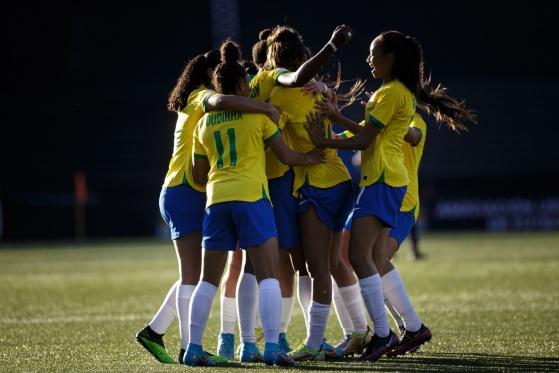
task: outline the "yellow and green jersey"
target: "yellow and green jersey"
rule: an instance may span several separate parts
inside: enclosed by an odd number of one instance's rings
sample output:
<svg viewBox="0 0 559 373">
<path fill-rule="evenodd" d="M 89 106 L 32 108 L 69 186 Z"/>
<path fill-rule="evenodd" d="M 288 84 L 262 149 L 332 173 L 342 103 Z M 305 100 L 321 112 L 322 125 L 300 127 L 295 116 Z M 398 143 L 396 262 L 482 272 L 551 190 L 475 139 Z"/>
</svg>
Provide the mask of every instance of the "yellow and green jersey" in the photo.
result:
<svg viewBox="0 0 559 373">
<path fill-rule="evenodd" d="M 250 90 L 249 93 L 249 97 L 263 102 L 268 102 L 273 88 L 279 85 L 278 80 L 279 75 L 289 71 L 283 68 L 277 68 L 272 70 L 265 70 L 261 71 L 250 80 L 249 85 Z M 282 176 L 289 170 L 289 166 L 286 165 L 279 161 L 271 149 L 266 149 L 266 174 L 269 179 L 277 178 Z M 277 125 L 282 129 L 282 124 Z"/>
<path fill-rule="evenodd" d="M 419 113 L 415 113 L 410 126 L 417 129 L 421 132 L 421 138 L 418 144 L 414 146 L 404 141 L 401 148 L 404 155 L 404 161 L 409 177 L 409 183 L 407 187 L 407 191 L 402 204 L 401 211 L 406 212 L 413 212 L 416 220 L 419 214 L 420 203 L 419 198 L 418 171 L 421 158 L 423 153 L 427 131 L 426 123 L 425 122 Z"/>
<path fill-rule="evenodd" d="M 249 97 L 257 100 L 262 102 L 266 102 L 269 100 L 271 92 L 275 86 L 279 85 L 278 81 L 278 77 L 282 74 L 288 72 L 288 70 L 283 68 L 277 68 L 272 70 L 264 70 L 259 72 L 250 80 L 249 85 Z"/>
<path fill-rule="evenodd" d="M 205 110 L 204 106 L 206 101 L 215 92 L 202 85 L 189 94 L 186 106 L 179 112 L 175 129 L 174 138 L 174 147 L 173 152 L 163 186 L 166 187 L 171 187 L 182 184 L 186 184 L 200 192 L 205 192 L 205 187 L 195 183 L 192 177 L 192 165 L 191 158 L 193 137 L 193 133 L 197 123 L 204 114 Z"/>
<path fill-rule="evenodd" d="M 305 127 L 307 123 L 306 117 L 308 113 L 315 111 L 314 107 L 317 96 L 305 92 L 300 88 L 291 88 L 277 87 L 272 90 L 270 98 L 270 103 L 278 107 L 282 110 L 282 118 L 285 122 L 285 126 L 282 132 L 286 141 L 292 149 L 301 153 L 309 152 L 315 148 Z M 293 194 L 298 196 L 298 190 L 304 185 L 311 185 L 320 188 L 328 188 L 350 179 L 350 174 L 335 149 L 325 149 L 324 153 L 325 163 L 308 166 L 294 167 L 295 178 Z M 331 138 L 332 134 L 332 124 L 328 122 L 325 126 L 325 136 Z M 322 95 L 317 98 L 322 100 Z"/>
<path fill-rule="evenodd" d="M 210 166 L 206 188 L 207 196 L 206 207 L 217 203 L 235 201 L 253 202 L 269 196 L 267 178 L 265 172 L 265 144 L 281 134 L 279 129 L 266 115 L 253 113 L 244 113 L 237 111 L 215 111 L 204 115 L 197 124 L 194 135 L 193 157 L 204 157 L 208 159 Z"/>
<path fill-rule="evenodd" d="M 379 127 L 381 131 L 370 146 L 362 151 L 361 162 L 361 177 L 360 186 L 365 187 L 381 181 L 393 187 L 400 187 L 407 186 L 409 182 L 408 172 L 404 163 L 404 156 L 402 150 L 402 143 L 414 114 L 416 103 L 414 95 L 397 79 L 385 84 L 372 95 L 365 108 L 365 119 Z"/>
</svg>

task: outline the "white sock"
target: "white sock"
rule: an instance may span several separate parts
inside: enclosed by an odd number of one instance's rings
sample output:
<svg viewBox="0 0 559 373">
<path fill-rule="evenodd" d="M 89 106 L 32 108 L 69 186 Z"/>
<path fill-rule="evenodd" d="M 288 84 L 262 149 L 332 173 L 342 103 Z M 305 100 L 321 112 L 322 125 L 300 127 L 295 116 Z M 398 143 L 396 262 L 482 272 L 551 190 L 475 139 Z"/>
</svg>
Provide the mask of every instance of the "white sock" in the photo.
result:
<svg viewBox="0 0 559 373">
<path fill-rule="evenodd" d="M 256 278 L 253 274 L 243 273 L 237 289 L 237 307 L 241 342 L 255 342 L 254 329 L 254 324 L 258 290 L 258 284 Z"/>
<path fill-rule="evenodd" d="M 282 333 L 286 333 L 292 314 L 294 301 L 294 297 L 285 297 L 281 298 L 281 311 L 280 328 L 280 332 Z"/>
<path fill-rule="evenodd" d="M 374 333 L 380 337 L 386 337 L 389 333 L 389 327 L 384 307 L 383 297 L 383 293 L 380 276 L 378 273 L 376 274 L 359 280 L 362 295 L 370 317 L 374 325 Z"/>
<path fill-rule="evenodd" d="M 398 314 L 396 310 L 385 296 L 384 300 L 385 306 L 388 312 L 392 317 L 394 321 L 397 325 L 398 329 L 400 329 L 404 327 L 403 319 Z"/>
<path fill-rule="evenodd" d="M 181 340 L 181 348 L 186 349 L 188 345 L 189 341 L 189 315 L 190 303 L 195 286 L 193 285 L 181 285 L 177 285 L 177 295 L 176 302 L 178 313 L 179 325 L 179 329 Z"/>
<path fill-rule="evenodd" d="M 412 305 L 408 295 L 398 272 L 395 269 L 385 274 L 382 278 L 382 285 L 384 294 L 394 308 L 403 320 L 404 327 L 411 332 L 414 332 L 419 330 L 421 326 L 421 322 Z"/>
<path fill-rule="evenodd" d="M 208 319 L 212 304 L 213 299 L 217 290 L 217 287 L 205 281 L 200 281 L 196 287 L 193 293 L 190 306 L 190 320 L 189 325 L 190 343 L 200 345 L 202 345 L 202 338 Z"/>
<path fill-rule="evenodd" d="M 232 298 L 221 295 L 221 328 L 220 333 L 235 334 L 235 326 L 237 322 L 236 298 Z"/>
<path fill-rule="evenodd" d="M 180 284 L 180 279 L 178 282 L 174 283 L 168 292 L 162 304 L 148 325 L 156 333 L 160 334 L 164 334 L 167 330 L 169 326 L 174 319 L 177 313 L 176 308 L 176 292 L 177 284 Z"/>
<path fill-rule="evenodd" d="M 266 278 L 259 283 L 259 308 L 263 329 L 264 339 L 266 343 L 278 343 L 282 303 L 281 292 L 278 279 L 273 278 Z"/>
<path fill-rule="evenodd" d="M 309 325 L 309 309 L 312 297 L 312 281 L 309 275 L 299 276 L 298 285 L 298 294 L 299 302 L 303 312 L 304 322 L 305 320 L 305 326 L 308 331 Z"/>
<path fill-rule="evenodd" d="M 334 279 L 332 281 L 332 285 L 333 301 L 336 314 L 341 327 L 343 331 L 344 336 L 351 335 L 354 330 L 353 325 L 352 319 L 350 317 L 342 299 L 340 295 L 339 289 Z"/>
<path fill-rule="evenodd" d="M 355 333 L 366 333 L 368 324 L 365 310 L 363 306 L 363 299 L 360 292 L 359 286 L 356 281 L 355 284 L 345 287 L 339 288 L 340 296 L 347 311 L 347 312 L 351 318 L 353 325 Z"/>
<path fill-rule="evenodd" d="M 323 342 L 325 330 L 327 324 L 330 307 L 330 304 L 321 304 L 315 301 L 313 301 L 310 308 L 309 315 L 309 327 L 307 330 L 307 335 L 306 346 L 314 350 L 318 350 L 321 346 Z"/>
</svg>

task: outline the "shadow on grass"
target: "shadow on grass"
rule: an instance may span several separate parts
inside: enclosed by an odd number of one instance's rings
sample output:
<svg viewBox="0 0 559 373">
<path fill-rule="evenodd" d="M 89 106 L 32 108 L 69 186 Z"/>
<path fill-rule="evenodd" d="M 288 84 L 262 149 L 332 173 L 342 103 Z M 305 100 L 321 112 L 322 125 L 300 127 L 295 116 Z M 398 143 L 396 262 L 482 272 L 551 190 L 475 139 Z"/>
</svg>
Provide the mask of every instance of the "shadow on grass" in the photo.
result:
<svg viewBox="0 0 559 373">
<path fill-rule="evenodd" d="M 352 359 L 323 362 L 304 362 L 297 366 L 294 370 L 351 372 L 356 371 L 389 371 L 408 372 L 427 371 L 452 372 L 475 371 L 517 371 L 526 372 L 533 371 L 544 372 L 559 371 L 559 358 L 546 357 L 509 356 L 473 353 L 432 353 L 423 355 L 417 354 L 392 359 L 384 358 L 374 363 L 362 363 Z M 232 363 L 226 368 L 260 368 L 261 364 L 248 364 Z"/>
</svg>

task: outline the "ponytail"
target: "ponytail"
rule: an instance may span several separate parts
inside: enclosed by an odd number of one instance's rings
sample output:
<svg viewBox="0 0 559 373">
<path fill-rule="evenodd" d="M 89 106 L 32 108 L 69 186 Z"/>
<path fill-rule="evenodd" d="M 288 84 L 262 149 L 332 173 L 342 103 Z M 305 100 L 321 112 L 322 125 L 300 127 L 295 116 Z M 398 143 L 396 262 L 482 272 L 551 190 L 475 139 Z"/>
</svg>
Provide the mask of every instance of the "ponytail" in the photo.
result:
<svg viewBox="0 0 559 373">
<path fill-rule="evenodd" d="M 267 58 L 267 51 L 268 47 L 267 38 L 271 34 L 272 30 L 268 28 L 263 30 L 259 34 L 259 40 L 253 45 L 252 50 L 252 58 L 254 62 L 258 68 L 263 68 L 266 62 Z"/>
<path fill-rule="evenodd" d="M 180 112 L 186 105 L 190 94 L 201 85 L 210 86 L 211 82 L 207 72 L 208 69 L 214 69 L 220 61 L 220 55 L 215 49 L 204 54 L 200 54 L 189 61 L 178 79 L 175 86 L 169 95 L 167 107 L 168 110 L 174 112 Z"/>
<path fill-rule="evenodd" d="M 403 34 L 397 31 L 388 31 L 381 34 L 378 38 L 381 47 L 384 53 L 394 53 L 394 63 L 392 71 L 392 76 L 400 81 L 415 95 L 418 107 L 428 114 L 432 114 L 437 122 L 446 124 L 452 131 L 459 132 L 468 130 L 464 122 L 478 123 L 475 112 L 465 107 L 465 103 L 447 95 L 446 88 L 440 84 L 434 89 L 429 88 L 430 79 L 424 79 L 424 60 L 422 47 L 416 39 L 411 36 Z"/>
<path fill-rule="evenodd" d="M 224 94 L 235 94 L 238 87 L 239 79 L 246 79 L 246 70 L 237 62 L 240 58 L 240 50 L 238 45 L 230 40 L 226 40 L 220 48 L 221 60 L 222 61 L 215 70 L 213 80 L 214 86 L 217 92 Z"/>
</svg>

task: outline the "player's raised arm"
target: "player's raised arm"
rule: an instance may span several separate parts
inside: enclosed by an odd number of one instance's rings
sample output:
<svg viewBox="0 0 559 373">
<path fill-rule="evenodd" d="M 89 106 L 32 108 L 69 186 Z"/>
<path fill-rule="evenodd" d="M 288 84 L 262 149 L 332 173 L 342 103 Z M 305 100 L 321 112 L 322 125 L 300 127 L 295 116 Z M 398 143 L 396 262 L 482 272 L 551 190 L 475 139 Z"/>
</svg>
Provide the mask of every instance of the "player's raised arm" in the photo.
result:
<svg viewBox="0 0 559 373">
<path fill-rule="evenodd" d="M 341 25 L 336 27 L 331 37 L 321 50 L 304 63 L 295 71 L 282 74 L 278 77 L 278 82 L 282 85 L 290 87 L 293 86 L 298 87 L 302 86 L 312 79 L 319 71 L 324 64 L 334 55 L 337 50 L 347 44 L 353 38 L 353 31 L 348 25 Z"/>
</svg>

